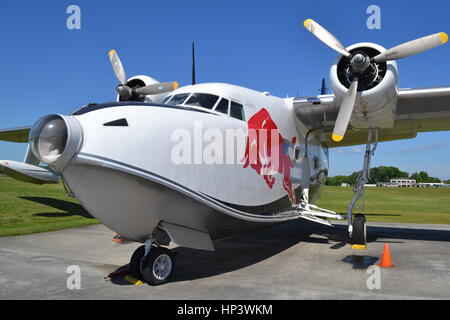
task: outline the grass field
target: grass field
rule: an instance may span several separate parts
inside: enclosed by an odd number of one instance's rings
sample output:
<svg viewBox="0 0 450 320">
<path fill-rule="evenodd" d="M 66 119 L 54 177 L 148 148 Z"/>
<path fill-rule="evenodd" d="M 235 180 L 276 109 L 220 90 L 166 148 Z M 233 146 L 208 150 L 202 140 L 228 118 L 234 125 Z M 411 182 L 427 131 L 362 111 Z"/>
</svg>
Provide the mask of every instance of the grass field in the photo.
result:
<svg viewBox="0 0 450 320">
<path fill-rule="evenodd" d="M 68 197 L 65 192 L 62 184 L 48 185 L 36 185 L 20 182 L 7 177 L 0 177 L 0 236 L 9 236 L 40 232 L 58 230 L 68 228 L 85 226 L 98 223 L 98 221 L 91 217 L 75 200 Z"/>
<path fill-rule="evenodd" d="M 73 199 L 67 197 L 62 184 L 41 186 L 24 183 L 0 175 L 0 236 L 9 236 L 63 229 L 97 224 L 99 222 L 93 218 Z M 394 222 L 415 223 L 450 224 L 450 189 L 418 189 L 384 188 L 371 188 L 366 190 L 366 208 L 364 212 L 369 222 Z M 347 206 L 353 194 L 352 188 L 332 187 L 325 186 L 318 204 L 319 206 L 345 214 Z M 357 207 L 355 213 L 361 212 Z"/>
<path fill-rule="evenodd" d="M 430 224 L 450 224 L 450 188 L 443 188 L 439 189 L 429 188 L 368 188 L 365 192 L 365 211 L 360 210 L 361 201 L 359 201 L 353 213 L 364 213 L 368 221 L 377 222 L 423 223 Z M 353 194 L 352 188 L 337 187 L 325 186 L 317 205 L 340 213 L 345 214 L 347 209 L 348 204 Z"/>
</svg>

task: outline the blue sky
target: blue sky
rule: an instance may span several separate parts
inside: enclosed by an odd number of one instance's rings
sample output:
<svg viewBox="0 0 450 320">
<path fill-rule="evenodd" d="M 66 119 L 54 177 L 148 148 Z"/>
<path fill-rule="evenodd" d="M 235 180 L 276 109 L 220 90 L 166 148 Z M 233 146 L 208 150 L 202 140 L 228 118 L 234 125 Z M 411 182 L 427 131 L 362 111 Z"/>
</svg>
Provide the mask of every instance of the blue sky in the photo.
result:
<svg viewBox="0 0 450 320">
<path fill-rule="evenodd" d="M 30 124 L 47 113 L 67 113 L 89 102 L 114 101 L 116 81 L 106 53 L 113 48 L 119 53 L 128 75 L 147 74 L 162 81 L 177 80 L 181 85 L 190 83 L 190 43 L 195 40 L 197 48 L 197 82 L 228 82 L 271 93 L 278 96 L 311 95 L 317 94 L 323 76 L 328 80 L 328 71 L 337 54 L 309 34 L 301 25 L 305 18 L 313 18 L 331 31 L 346 45 L 364 41 L 374 42 L 387 47 L 441 31 L 450 33 L 450 23 L 448 16 L 450 5 L 449 1 L 374 1 L 350 0 L 342 1 L 233 1 L 176 1 L 91 1 L 9 1 L 2 4 L 0 14 L 0 36 L 2 40 L 0 90 L 0 129 Z M 380 144 L 372 166 L 391 165 L 410 172 L 424 170 L 434 176 L 450 179 L 450 132 L 420 134 L 416 139 Z M 450 46 L 448 45 L 399 61 L 400 87 L 417 87 L 441 85 L 450 85 Z M 349 174 L 362 166 L 362 146 L 331 150 L 330 175 Z M 0 142 L 0 159 L 22 160 L 25 145 Z M 66 25 L 66 8 L 74 3 L 81 8 L 81 30 L 67 30 Z M 379 5 L 382 11 L 381 30 L 368 30 L 366 8 L 373 4 Z"/>
</svg>

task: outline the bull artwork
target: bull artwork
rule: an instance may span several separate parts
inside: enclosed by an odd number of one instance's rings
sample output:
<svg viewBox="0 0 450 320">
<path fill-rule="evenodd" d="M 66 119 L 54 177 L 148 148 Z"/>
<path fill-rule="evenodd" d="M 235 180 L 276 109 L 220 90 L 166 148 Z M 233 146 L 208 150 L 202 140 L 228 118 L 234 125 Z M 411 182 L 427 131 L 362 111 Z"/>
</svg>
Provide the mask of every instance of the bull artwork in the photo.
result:
<svg viewBox="0 0 450 320">
<path fill-rule="evenodd" d="M 296 204 L 296 197 L 292 186 L 291 175 L 291 170 L 295 165 L 287 153 L 288 147 L 285 148 L 284 140 L 277 126 L 266 109 L 263 108 L 248 120 L 248 134 L 245 154 L 242 160 L 244 163 L 244 168 L 250 167 L 263 177 L 269 188 L 272 188 L 275 183 L 275 175 L 279 174 L 283 175 L 283 187 L 286 191 L 292 204 Z M 292 144 L 296 144 L 296 137 L 292 137 Z"/>
</svg>

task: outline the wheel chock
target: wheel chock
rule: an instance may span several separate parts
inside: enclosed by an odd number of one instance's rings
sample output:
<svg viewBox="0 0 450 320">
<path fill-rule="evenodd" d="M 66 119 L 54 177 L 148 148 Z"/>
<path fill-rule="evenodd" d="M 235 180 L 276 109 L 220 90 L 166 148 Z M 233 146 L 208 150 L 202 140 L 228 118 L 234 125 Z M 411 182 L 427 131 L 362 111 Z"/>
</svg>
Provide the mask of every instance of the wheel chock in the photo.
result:
<svg viewBox="0 0 450 320">
<path fill-rule="evenodd" d="M 124 279 L 125 280 L 133 285 L 141 285 L 145 283 L 140 280 L 136 279 L 130 276 L 125 276 Z"/>
<path fill-rule="evenodd" d="M 122 270 L 110 273 L 109 275 L 104 278 L 105 280 L 108 279 L 112 279 L 116 278 L 120 276 L 126 275 L 130 273 L 131 273 L 131 269 L 126 269 Z"/>
<path fill-rule="evenodd" d="M 353 244 L 352 247 L 353 250 L 365 250 L 367 249 L 367 245 Z"/>
</svg>

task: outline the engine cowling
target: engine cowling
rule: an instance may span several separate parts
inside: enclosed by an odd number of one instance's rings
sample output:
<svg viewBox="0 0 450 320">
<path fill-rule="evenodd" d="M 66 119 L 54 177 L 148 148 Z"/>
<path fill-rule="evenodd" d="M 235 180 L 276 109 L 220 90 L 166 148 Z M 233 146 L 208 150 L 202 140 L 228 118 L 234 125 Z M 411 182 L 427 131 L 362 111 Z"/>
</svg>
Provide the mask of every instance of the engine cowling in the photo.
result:
<svg viewBox="0 0 450 320">
<path fill-rule="evenodd" d="M 372 63 L 359 79 L 358 92 L 355 106 L 350 121 L 351 127 L 356 128 L 392 128 L 394 124 L 398 87 L 398 69 L 396 61 L 389 61 L 380 63 Z M 336 60 L 331 68 L 330 73 L 331 86 L 338 104 L 341 104 L 352 82 L 350 59 L 341 54 Z M 359 43 L 346 48 L 350 53 L 363 52 L 371 58 L 387 50 L 381 46 L 371 43 Z"/>
<path fill-rule="evenodd" d="M 139 75 L 128 79 L 126 85 L 131 88 L 135 89 L 150 85 L 155 84 L 160 82 L 153 78 L 145 75 Z M 168 92 L 160 94 L 143 96 L 135 94 L 126 101 L 137 101 L 159 103 L 166 97 Z M 119 95 L 117 95 L 117 101 L 122 101 Z"/>
</svg>

